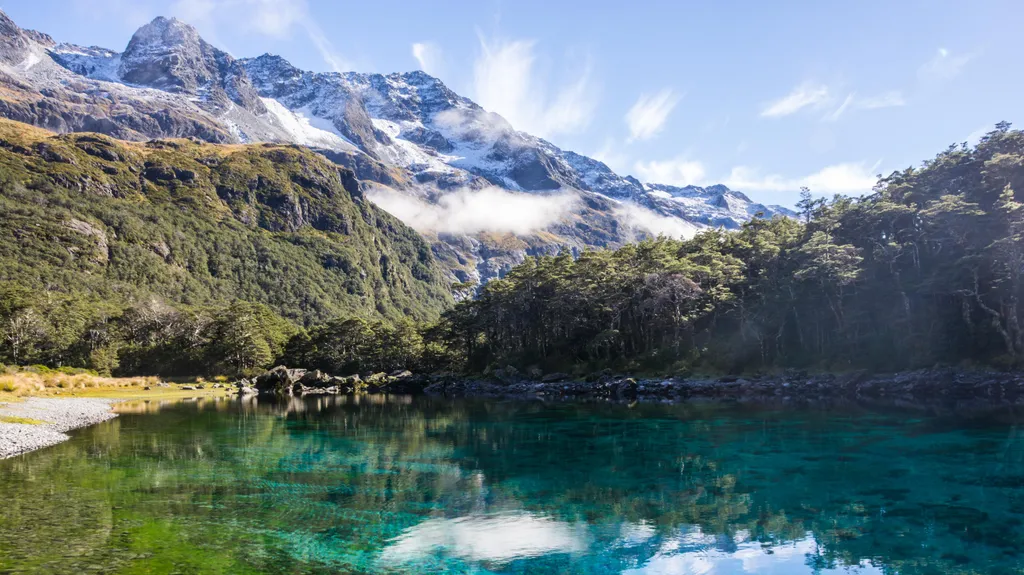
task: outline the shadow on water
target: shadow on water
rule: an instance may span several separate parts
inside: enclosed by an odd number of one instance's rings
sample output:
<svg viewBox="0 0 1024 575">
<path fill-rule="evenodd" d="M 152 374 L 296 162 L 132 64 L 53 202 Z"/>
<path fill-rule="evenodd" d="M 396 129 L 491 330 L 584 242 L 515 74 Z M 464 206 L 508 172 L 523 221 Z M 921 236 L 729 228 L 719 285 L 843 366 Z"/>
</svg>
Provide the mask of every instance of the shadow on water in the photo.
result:
<svg viewBox="0 0 1024 575">
<path fill-rule="evenodd" d="M 869 409 L 846 405 L 806 407 L 742 404 L 635 405 L 435 400 L 426 397 L 312 397 L 275 402 L 254 399 L 124 403 L 118 419 L 76 433 L 68 443 L 0 463 L 0 542 L 0 573 L 820 573 L 1019 573 L 1024 567 L 1024 446 L 1016 414 L 1007 411 L 961 414 Z"/>
</svg>

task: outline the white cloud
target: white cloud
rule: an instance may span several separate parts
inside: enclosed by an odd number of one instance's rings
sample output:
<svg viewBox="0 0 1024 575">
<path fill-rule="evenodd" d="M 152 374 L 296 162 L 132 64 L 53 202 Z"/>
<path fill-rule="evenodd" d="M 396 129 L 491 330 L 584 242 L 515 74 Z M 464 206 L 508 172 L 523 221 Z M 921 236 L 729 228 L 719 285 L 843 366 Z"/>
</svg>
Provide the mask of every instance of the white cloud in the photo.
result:
<svg viewBox="0 0 1024 575">
<path fill-rule="evenodd" d="M 442 53 L 439 46 L 430 42 L 420 42 L 412 44 L 411 48 L 413 57 L 416 59 L 421 70 L 430 75 L 437 76 L 440 70 L 442 59 Z"/>
<path fill-rule="evenodd" d="M 626 114 L 625 119 L 630 131 L 630 140 L 646 140 L 656 135 L 661 131 L 669 116 L 680 100 L 679 96 L 670 89 L 665 89 L 653 95 L 642 94 Z"/>
<path fill-rule="evenodd" d="M 375 187 L 366 194 L 373 202 L 415 229 L 422 232 L 465 234 L 484 232 L 509 232 L 517 234 L 527 234 L 547 228 L 571 212 L 580 200 L 575 193 L 565 192 L 544 195 L 516 193 L 493 187 L 476 190 L 463 189 L 445 194 L 433 204 L 384 187 Z"/>
<path fill-rule="evenodd" d="M 918 71 L 919 79 L 926 81 L 938 82 L 950 80 L 960 74 L 971 59 L 973 55 L 965 54 L 955 55 L 944 48 L 939 48 L 934 57 L 920 67 Z"/>
<path fill-rule="evenodd" d="M 535 68 L 534 41 L 490 39 L 480 35 L 481 52 L 474 65 L 473 83 L 474 99 L 484 108 L 502 115 L 517 129 L 542 137 L 580 131 L 588 125 L 596 107 L 596 91 L 591 85 L 589 63 L 567 83 L 559 87 L 550 99 L 545 79 L 536 76 Z"/>
<path fill-rule="evenodd" d="M 829 96 L 829 90 L 827 86 L 810 82 L 806 82 L 797 86 L 788 94 L 782 98 L 764 106 L 761 113 L 761 117 L 781 117 L 791 115 L 807 107 L 819 107 L 827 103 Z"/>
<path fill-rule="evenodd" d="M 319 27 L 310 20 L 305 0 L 247 0 L 244 12 L 240 12 L 247 15 L 251 27 L 262 34 L 274 37 L 283 38 L 291 34 L 292 27 L 298 24 L 309 29 L 319 30 Z"/>
<path fill-rule="evenodd" d="M 807 176 L 795 178 L 787 178 L 777 174 L 762 175 L 755 169 L 744 166 L 734 167 L 723 183 L 731 188 L 742 191 L 795 191 L 805 186 L 815 193 L 823 194 L 838 193 L 869 193 L 877 182 L 877 176 L 873 173 L 878 167 L 878 163 L 870 167 L 862 162 L 849 162 L 828 166 Z"/>
<path fill-rule="evenodd" d="M 702 228 L 692 223 L 675 217 L 661 215 L 631 203 L 619 205 L 613 210 L 616 217 L 622 221 L 627 227 L 656 236 L 661 235 L 669 237 L 687 239 L 692 237 Z"/>
<path fill-rule="evenodd" d="M 906 106 L 906 101 L 900 91 L 891 91 L 885 93 L 856 100 L 856 107 L 862 109 L 868 110 L 895 107 Z"/>
<path fill-rule="evenodd" d="M 643 182 L 666 184 L 677 186 L 694 185 L 700 185 L 705 182 L 706 170 L 701 162 L 680 157 L 681 158 L 660 161 L 654 160 L 646 162 L 639 161 L 634 164 L 634 168 L 637 173 L 637 177 Z"/>
<path fill-rule="evenodd" d="M 848 109 L 871 110 L 893 107 L 905 106 L 906 102 L 901 92 L 897 91 L 892 91 L 868 97 L 858 97 L 853 93 L 849 94 L 835 111 L 822 118 L 826 121 L 836 122 Z"/>
</svg>

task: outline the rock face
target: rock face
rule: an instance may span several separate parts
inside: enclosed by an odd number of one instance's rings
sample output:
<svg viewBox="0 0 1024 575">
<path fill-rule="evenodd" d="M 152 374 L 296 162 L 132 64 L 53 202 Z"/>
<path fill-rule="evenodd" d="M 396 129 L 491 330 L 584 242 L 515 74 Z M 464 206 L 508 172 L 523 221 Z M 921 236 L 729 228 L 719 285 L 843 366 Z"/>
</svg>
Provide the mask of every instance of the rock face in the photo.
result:
<svg viewBox="0 0 1024 575">
<path fill-rule="evenodd" d="M 191 95 L 203 95 L 220 107 L 232 102 L 257 114 L 266 113 L 266 109 L 252 85 L 243 66 L 228 54 L 212 46 L 202 39 L 194 28 L 173 18 L 158 17 L 135 33 L 119 60 L 118 76 L 123 82 Z"/>
<path fill-rule="evenodd" d="M 765 206 L 722 186 L 680 188 L 643 182 L 617 174 L 603 163 L 515 129 L 505 119 L 447 88 L 441 81 L 420 71 L 401 74 L 321 73 L 300 70 L 278 55 L 237 60 L 203 40 L 194 28 L 173 18 L 157 18 L 137 31 L 122 53 L 102 48 L 57 44 L 45 35 L 23 30 L 0 12 L 0 115 L 60 132 L 92 131 L 132 140 L 190 136 L 211 142 L 286 142 L 312 147 L 358 173 L 363 189 L 383 189 L 420 202 L 444 204 L 446 196 L 491 186 L 521 194 L 569 193 L 579 200 L 547 228 L 518 233 L 438 231 L 434 252 L 447 262 L 453 281 L 485 281 L 500 276 L 529 255 L 617 246 L 664 231 L 666 226 L 651 226 L 652 216 L 669 222 L 674 234 L 693 233 L 707 226 L 734 228 L 754 216 L 793 215 L 781 206 Z"/>
<path fill-rule="evenodd" d="M 29 40 L 20 28 L 4 13 L 0 10 L 0 62 L 11 65 L 15 65 L 24 61 L 28 53 L 30 45 Z"/>
</svg>

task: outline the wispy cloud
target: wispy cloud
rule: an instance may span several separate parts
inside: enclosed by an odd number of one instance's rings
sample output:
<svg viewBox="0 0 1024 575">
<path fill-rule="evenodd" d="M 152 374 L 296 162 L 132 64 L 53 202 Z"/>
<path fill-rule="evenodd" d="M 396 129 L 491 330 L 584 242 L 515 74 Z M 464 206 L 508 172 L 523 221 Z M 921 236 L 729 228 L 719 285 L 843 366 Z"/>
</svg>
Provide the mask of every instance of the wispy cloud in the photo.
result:
<svg viewBox="0 0 1024 575">
<path fill-rule="evenodd" d="M 630 131 L 630 141 L 650 139 L 662 130 L 669 116 L 681 99 L 672 89 L 664 89 L 654 95 L 642 94 L 626 114 L 625 119 Z"/>
<path fill-rule="evenodd" d="M 327 66 L 333 71 L 341 72 L 352 68 L 349 63 L 335 48 L 332 42 L 309 12 L 307 0 L 177 0 L 171 5 L 170 13 L 185 21 L 201 27 L 206 35 L 216 38 L 217 27 L 226 25 L 240 27 L 247 31 L 279 39 L 290 38 L 296 30 L 301 31 L 316 49 Z"/>
<path fill-rule="evenodd" d="M 367 196 L 376 204 L 420 232 L 465 234 L 488 232 L 527 234 L 547 228 L 569 214 L 578 204 L 579 196 L 569 191 L 543 195 L 510 192 L 496 187 L 473 190 L 464 189 L 448 193 L 440 197 L 435 205 L 384 187 L 377 187 L 367 191 Z"/>
<path fill-rule="evenodd" d="M 827 86 L 811 82 L 804 82 L 796 87 L 787 95 L 764 106 L 761 112 L 761 117 L 782 117 L 794 114 L 807 107 L 817 108 L 825 104 L 829 99 L 829 90 Z"/>
<path fill-rule="evenodd" d="M 877 95 L 863 98 L 856 100 L 856 108 L 869 110 L 893 107 L 900 107 L 906 105 L 906 101 L 902 93 L 898 91 L 891 91 Z"/>
<path fill-rule="evenodd" d="M 854 94 L 849 94 L 835 111 L 824 118 L 826 121 L 835 122 L 844 114 L 854 101 Z"/>
<path fill-rule="evenodd" d="M 441 48 L 433 42 L 419 42 L 412 44 L 411 48 L 413 57 L 417 60 L 420 69 L 428 74 L 435 76 L 439 75 L 443 59 Z"/>
<path fill-rule="evenodd" d="M 616 217 L 623 221 L 626 226 L 635 230 L 645 232 L 654 236 L 662 235 L 670 237 L 687 239 L 692 237 L 701 229 L 697 225 L 679 218 L 661 215 L 634 204 L 622 204 L 613 210 Z"/>
<path fill-rule="evenodd" d="M 789 178 L 776 174 L 761 175 L 758 170 L 744 166 L 734 167 L 723 183 L 733 189 L 755 192 L 760 191 L 792 192 L 807 186 L 812 192 L 824 194 L 839 193 L 869 193 L 877 182 L 877 178 L 874 172 L 878 169 L 879 163 L 870 166 L 863 162 L 849 162 L 827 166 L 816 172 L 802 177 Z"/>
<path fill-rule="evenodd" d="M 897 91 L 892 91 L 872 96 L 860 97 L 853 93 L 849 94 L 843 101 L 836 110 L 824 117 L 825 121 L 835 122 L 850 109 L 869 110 L 905 106 L 906 102 L 901 92 Z"/>
<path fill-rule="evenodd" d="M 954 54 L 945 48 L 939 48 L 934 56 L 927 62 L 920 67 L 918 71 L 918 77 L 922 80 L 936 82 L 951 80 L 960 74 L 972 58 L 971 54 Z"/>
<path fill-rule="evenodd" d="M 480 34 L 481 52 L 474 65 L 473 83 L 474 99 L 486 109 L 502 115 L 517 129 L 542 137 L 581 131 L 588 125 L 596 108 L 597 92 L 590 79 L 590 63 L 586 64 L 564 84 L 552 90 L 550 97 L 547 81 L 535 72 L 535 42 L 528 40 L 489 39 Z"/>
<path fill-rule="evenodd" d="M 683 157 L 661 161 L 655 160 L 645 162 L 640 160 L 633 165 L 639 179 L 644 182 L 665 184 L 677 186 L 698 185 L 705 183 L 706 169 L 701 162 Z"/>
</svg>

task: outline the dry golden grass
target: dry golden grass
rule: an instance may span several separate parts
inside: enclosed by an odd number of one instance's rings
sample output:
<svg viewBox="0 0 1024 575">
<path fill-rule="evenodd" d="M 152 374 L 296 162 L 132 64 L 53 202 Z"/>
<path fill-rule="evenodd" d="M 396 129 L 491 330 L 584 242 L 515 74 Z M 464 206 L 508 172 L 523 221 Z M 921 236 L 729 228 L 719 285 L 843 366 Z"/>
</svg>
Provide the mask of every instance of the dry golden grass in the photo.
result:
<svg viewBox="0 0 1024 575">
<path fill-rule="evenodd" d="M 0 139 L 27 144 L 33 144 L 53 138 L 58 138 L 64 135 L 42 128 L 0 117 Z M 198 154 L 207 155 L 228 156 L 257 147 L 268 148 L 286 148 L 291 146 L 287 144 L 220 144 L 198 143 L 187 139 L 173 138 L 165 138 L 161 141 L 176 143 L 184 150 L 190 150 Z M 105 135 L 82 132 L 70 136 L 98 136 L 109 140 L 127 149 L 139 152 L 144 156 L 148 156 L 161 153 L 162 149 L 148 146 L 146 141 L 137 141 L 119 140 Z M 7 95 L 0 87 L 0 99 Z"/>
<path fill-rule="evenodd" d="M 68 374 L 56 372 L 46 373 L 19 372 L 11 374 L 0 375 L 0 391 L 10 393 L 19 396 L 40 394 L 50 390 L 64 390 L 69 391 L 102 388 L 111 389 L 141 387 L 155 385 L 159 382 L 158 378 L 152 377 L 128 378 L 112 378 L 96 376 L 88 374 Z"/>
<path fill-rule="evenodd" d="M 58 135 L 53 132 L 27 124 L 6 119 L 0 119 L 0 138 L 10 141 L 33 143 L 45 140 Z M 5 95 L 0 91 L 0 96 Z"/>
<path fill-rule="evenodd" d="M 160 380 L 155 377 L 114 378 L 83 374 L 18 372 L 11 374 L 0 374 L 0 403 L 19 400 L 24 397 L 92 397 L 125 399 L 132 398 L 143 398 L 148 399 L 204 396 L 229 394 L 231 389 L 224 387 L 215 389 L 210 387 L 200 390 L 190 390 L 182 389 L 181 385 L 159 386 Z"/>
</svg>

